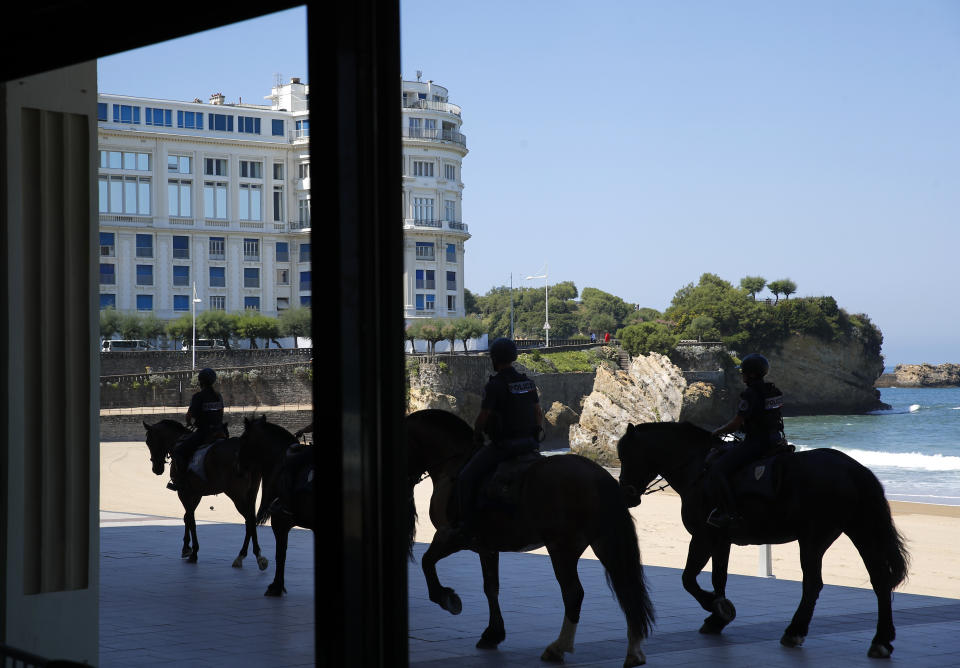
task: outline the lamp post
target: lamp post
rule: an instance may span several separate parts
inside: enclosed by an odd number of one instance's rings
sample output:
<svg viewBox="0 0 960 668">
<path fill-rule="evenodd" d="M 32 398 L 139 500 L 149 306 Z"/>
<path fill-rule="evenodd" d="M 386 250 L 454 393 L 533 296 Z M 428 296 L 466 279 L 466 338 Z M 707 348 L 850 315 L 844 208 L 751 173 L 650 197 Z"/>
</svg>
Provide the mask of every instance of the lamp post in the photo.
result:
<svg viewBox="0 0 960 668">
<path fill-rule="evenodd" d="M 545 264 L 544 274 L 539 275 L 535 275 L 524 277 L 528 280 L 543 278 L 545 281 L 545 323 L 543 328 L 545 332 L 545 347 L 549 347 L 549 332 L 550 328 L 549 319 L 548 290 L 548 274 L 547 265 Z"/>
<path fill-rule="evenodd" d="M 193 286 L 192 313 L 192 343 L 191 347 L 192 357 L 192 370 L 195 371 L 196 363 L 195 345 L 196 341 L 196 305 L 202 301 L 197 296 L 195 280 Z"/>
</svg>

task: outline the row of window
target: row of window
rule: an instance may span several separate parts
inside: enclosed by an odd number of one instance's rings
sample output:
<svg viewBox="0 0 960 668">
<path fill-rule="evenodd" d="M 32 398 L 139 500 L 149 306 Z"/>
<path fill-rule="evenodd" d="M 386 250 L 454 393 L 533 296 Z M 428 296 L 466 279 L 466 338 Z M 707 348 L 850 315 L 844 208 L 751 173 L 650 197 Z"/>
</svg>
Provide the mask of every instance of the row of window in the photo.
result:
<svg viewBox="0 0 960 668">
<path fill-rule="evenodd" d="M 436 221 L 434 199 L 423 197 L 415 197 L 413 204 L 413 219 L 417 222 L 431 222 Z M 456 200 L 444 200 L 444 216 L 443 220 L 450 221 L 456 221 Z"/>
<path fill-rule="evenodd" d="M 428 293 L 424 294 L 419 293 L 415 295 L 415 308 L 419 311 L 432 311 L 436 310 L 436 295 Z M 456 311 L 456 297 L 453 295 L 447 295 L 446 299 L 448 311 Z"/>
<path fill-rule="evenodd" d="M 434 242 L 416 242 L 416 260 L 431 261 L 436 260 L 435 246 Z M 456 248 L 455 244 L 450 243 L 446 245 L 446 262 L 453 263 L 457 262 Z"/>
<path fill-rule="evenodd" d="M 412 164 L 412 176 L 430 177 L 434 176 L 435 161 L 428 161 L 414 160 Z M 452 164 L 444 164 L 444 178 L 448 180 L 456 180 L 456 166 Z"/>
<path fill-rule="evenodd" d="M 189 312 L 191 308 L 190 295 L 174 295 L 172 304 L 174 312 Z M 136 311 L 154 311 L 154 295 L 140 294 L 136 296 Z M 209 296 L 208 310 L 226 311 L 227 305 L 226 296 L 220 295 Z M 243 301 L 243 310 L 261 311 L 261 298 L 256 296 L 244 296 Z M 116 301 L 116 294 L 108 293 L 100 293 L 100 309 L 117 308 Z M 289 298 L 277 298 L 276 305 L 276 311 L 282 311 L 290 307 Z M 311 307 L 311 296 L 305 295 L 299 298 L 300 306 Z"/>
<path fill-rule="evenodd" d="M 144 107 L 142 115 L 140 105 L 98 103 L 98 120 L 106 122 L 110 120 L 115 123 L 141 125 L 141 115 L 145 126 L 173 128 L 173 110 L 166 108 Z M 262 135 L 261 117 L 208 112 L 206 116 L 207 130 L 222 132 L 234 132 L 236 127 L 236 133 Z M 176 127 L 182 129 L 204 130 L 204 112 L 176 110 Z M 285 137 L 285 119 L 271 119 L 270 131 L 272 136 Z M 296 137 L 309 137 L 309 119 L 295 120 Z M 112 117 L 110 113 L 112 105 Z"/>
<path fill-rule="evenodd" d="M 189 287 L 191 283 L 190 274 L 190 266 L 182 265 L 172 265 L 172 287 Z M 148 287 L 154 285 L 154 265 L 136 264 L 136 286 Z M 227 288 L 226 277 L 226 267 L 208 267 L 208 286 L 214 288 Z M 261 275 L 260 268 L 247 267 L 243 269 L 243 288 L 256 289 L 261 287 Z M 99 285 L 116 285 L 116 265 L 112 263 L 100 263 Z M 311 271 L 300 271 L 299 276 L 299 292 L 310 292 L 312 283 Z M 276 284 L 282 286 L 290 284 L 290 269 L 277 269 L 276 278 Z"/>
<path fill-rule="evenodd" d="M 416 289 L 420 290 L 425 289 L 436 289 L 435 271 L 418 269 L 416 272 Z M 446 290 L 457 291 L 456 272 L 452 271 L 446 271 Z"/>
<path fill-rule="evenodd" d="M 137 258 L 154 258 L 154 238 L 152 234 L 136 234 L 135 248 Z M 190 237 L 183 235 L 172 235 L 173 259 L 190 259 Z M 208 238 L 208 258 L 212 260 L 225 260 L 226 237 L 212 236 Z M 261 241 L 256 238 L 243 238 L 243 261 L 259 262 Z M 116 249 L 115 232 L 100 232 L 100 257 L 116 257 Z M 277 241 L 275 245 L 276 262 L 290 262 L 290 243 Z M 311 262 L 311 243 L 299 243 L 299 262 Z"/>
<path fill-rule="evenodd" d="M 152 216 L 152 177 L 134 176 L 106 175 L 98 177 L 99 199 L 99 212 L 106 214 L 126 214 Z M 167 212 L 169 216 L 176 217 L 192 218 L 194 214 L 194 182 L 189 179 L 167 179 Z M 239 183 L 236 203 L 236 216 L 239 220 L 258 222 L 263 221 L 264 209 L 263 185 L 250 183 Z M 230 216 L 228 204 L 229 183 L 225 181 L 204 181 L 202 182 L 203 216 L 208 219 L 228 220 Z M 285 197 L 283 185 L 274 185 L 272 189 L 272 221 L 282 224 L 285 220 Z M 297 215 L 301 227 L 310 227 L 310 199 L 297 199 Z"/>
<path fill-rule="evenodd" d="M 152 154 L 146 152 L 99 150 L 101 170 L 152 171 Z M 184 174 L 193 174 L 193 158 L 188 155 L 169 154 L 167 158 L 167 173 Z M 203 158 L 203 174 L 207 176 L 228 176 L 229 160 L 221 158 Z M 263 180 L 263 162 L 251 160 L 239 160 L 239 177 Z M 275 161 L 272 166 L 272 176 L 274 181 L 283 181 L 284 163 Z M 299 179 L 309 175 L 309 161 L 298 165 Z"/>
</svg>

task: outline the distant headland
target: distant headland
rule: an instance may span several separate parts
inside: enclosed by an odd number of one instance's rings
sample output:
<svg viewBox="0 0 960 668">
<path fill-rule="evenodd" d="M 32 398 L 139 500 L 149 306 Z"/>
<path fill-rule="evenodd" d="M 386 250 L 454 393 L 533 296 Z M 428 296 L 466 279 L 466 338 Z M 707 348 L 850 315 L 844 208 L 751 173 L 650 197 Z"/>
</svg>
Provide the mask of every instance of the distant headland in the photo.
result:
<svg viewBox="0 0 960 668">
<path fill-rule="evenodd" d="M 876 388 L 919 388 L 960 387 L 960 364 L 946 364 L 934 365 L 923 363 L 925 364 L 897 364 L 892 373 L 885 373 L 880 376 L 875 383 Z"/>
</svg>

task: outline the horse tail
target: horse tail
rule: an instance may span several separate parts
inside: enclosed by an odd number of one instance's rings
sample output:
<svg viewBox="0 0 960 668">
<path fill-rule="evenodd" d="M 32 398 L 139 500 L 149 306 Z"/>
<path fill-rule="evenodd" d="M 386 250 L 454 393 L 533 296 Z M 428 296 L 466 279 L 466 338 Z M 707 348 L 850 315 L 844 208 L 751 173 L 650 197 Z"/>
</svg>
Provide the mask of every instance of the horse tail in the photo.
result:
<svg viewBox="0 0 960 668">
<path fill-rule="evenodd" d="M 276 489 L 276 481 L 279 474 L 279 465 L 272 470 L 263 470 L 261 480 L 261 496 L 259 505 L 256 516 L 256 521 L 258 525 L 264 525 L 270 516 L 270 506 L 277 496 Z"/>
<path fill-rule="evenodd" d="M 906 579 L 910 560 L 903 536 L 895 526 L 889 504 L 885 496 L 882 484 L 868 467 L 856 466 L 854 476 L 859 487 L 861 501 L 854 526 L 849 527 L 846 531 L 869 567 L 871 555 L 879 565 L 880 573 L 876 574 L 871 571 L 872 580 L 877 574 L 884 578 L 891 589 L 895 588 Z"/>
<path fill-rule="evenodd" d="M 612 480 L 610 485 L 602 485 L 600 507 L 596 517 L 597 523 L 597 537 L 590 545 L 605 568 L 607 583 L 624 613 L 631 632 L 639 638 L 647 638 L 654 623 L 654 609 L 648 593 L 635 525 L 627 507 L 623 503 L 618 485 Z"/>
<path fill-rule="evenodd" d="M 415 540 L 418 515 L 415 502 L 413 489 L 411 487 L 408 505 L 408 556 L 411 562 L 414 560 L 413 548 Z"/>
</svg>

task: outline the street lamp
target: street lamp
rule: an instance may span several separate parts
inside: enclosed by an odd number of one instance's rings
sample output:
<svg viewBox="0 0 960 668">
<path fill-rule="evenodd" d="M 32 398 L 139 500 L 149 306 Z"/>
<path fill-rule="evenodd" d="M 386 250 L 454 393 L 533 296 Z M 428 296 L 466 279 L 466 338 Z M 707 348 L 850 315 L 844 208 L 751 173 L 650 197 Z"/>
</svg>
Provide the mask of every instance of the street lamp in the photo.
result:
<svg viewBox="0 0 960 668">
<path fill-rule="evenodd" d="M 196 363 L 195 345 L 196 343 L 196 305 L 202 301 L 197 297 L 196 284 L 194 280 L 193 285 L 192 314 L 192 343 L 191 347 L 192 355 L 192 370 L 195 371 Z"/>
<path fill-rule="evenodd" d="M 545 280 L 545 323 L 543 328 L 545 331 L 545 347 L 549 347 L 549 332 L 550 328 L 549 319 L 548 290 L 548 276 L 547 265 L 545 264 L 544 274 L 538 275 L 534 275 L 525 277 L 526 280 L 530 280 L 542 278 Z"/>
</svg>

